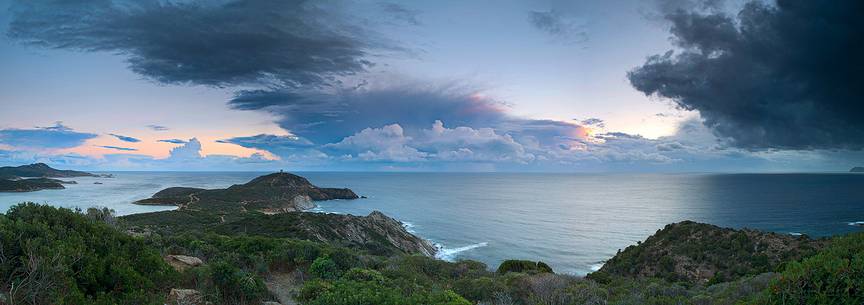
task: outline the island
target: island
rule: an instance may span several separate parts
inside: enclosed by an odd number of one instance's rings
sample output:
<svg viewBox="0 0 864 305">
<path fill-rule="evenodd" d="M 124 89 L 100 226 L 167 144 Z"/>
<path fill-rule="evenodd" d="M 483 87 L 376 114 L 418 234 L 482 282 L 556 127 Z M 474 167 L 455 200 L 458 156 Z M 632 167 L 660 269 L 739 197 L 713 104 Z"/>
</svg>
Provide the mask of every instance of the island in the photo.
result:
<svg viewBox="0 0 864 305">
<path fill-rule="evenodd" d="M 850 169 L 849 172 L 854 173 L 864 173 L 864 167 L 854 167 Z"/>
</svg>

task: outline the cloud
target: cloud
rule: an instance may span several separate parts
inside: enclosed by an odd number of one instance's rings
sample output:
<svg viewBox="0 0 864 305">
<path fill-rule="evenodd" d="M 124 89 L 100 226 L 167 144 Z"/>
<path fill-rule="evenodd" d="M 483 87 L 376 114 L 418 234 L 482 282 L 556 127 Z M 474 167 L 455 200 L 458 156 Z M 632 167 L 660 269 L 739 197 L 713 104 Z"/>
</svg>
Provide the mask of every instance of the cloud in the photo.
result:
<svg viewBox="0 0 864 305">
<path fill-rule="evenodd" d="M 529 17 L 530 23 L 536 28 L 550 35 L 560 41 L 566 43 L 580 43 L 588 40 L 588 34 L 585 22 L 572 17 L 567 16 L 557 11 L 551 10 L 549 11 L 531 11 Z"/>
<path fill-rule="evenodd" d="M 308 140 L 292 135 L 279 135 L 259 134 L 259 135 L 244 137 L 237 137 L 228 139 L 218 140 L 215 142 L 233 144 L 248 148 L 264 150 L 268 151 L 277 155 L 283 156 L 295 153 L 299 150 L 311 148 L 315 145 Z"/>
<path fill-rule="evenodd" d="M 137 149 L 135 148 L 122 147 L 114 146 L 96 146 L 99 147 L 109 149 L 117 150 L 122 151 L 137 151 Z"/>
<path fill-rule="evenodd" d="M 192 138 L 182 145 L 177 147 L 175 147 L 170 150 L 168 159 L 174 161 L 184 161 L 194 160 L 198 159 L 202 157 L 201 152 L 202 146 L 200 142 L 197 138 Z"/>
<path fill-rule="evenodd" d="M 108 135 L 115 137 L 119 140 L 126 142 L 135 143 L 141 142 L 141 140 L 133 137 L 125 136 L 111 133 L 111 134 Z"/>
<path fill-rule="evenodd" d="M 422 24 L 418 19 L 419 11 L 407 8 L 399 3 L 387 2 L 378 3 L 379 7 L 386 13 L 395 21 L 407 24 L 417 26 Z"/>
<path fill-rule="evenodd" d="M 8 30 L 8 36 L 20 42 L 48 48 L 108 52 L 125 56 L 132 71 L 159 82 L 173 84 L 194 84 L 216 86 L 259 84 L 282 86 L 320 86 L 338 77 L 364 71 L 372 64 L 367 58 L 372 50 L 394 50 L 375 34 L 346 22 L 352 18 L 341 15 L 336 3 L 324 3 L 316 1 L 272 1 L 260 0 L 208 1 L 150 1 L 74 0 L 70 1 L 16 1 L 12 7 L 13 17 Z"/>
<path fill-rule="evenodd" d="M 431 128 L 422 130 L 414 144 L 422 151 L 427 151 L 433 154 L 435 158 L 440 160 L 461 161 L 506 162 L 515 162 L 522 163 L 529 162 L 534 159 L 534 155 L 526 152 L 522 144 L 516 142 L 510 135 L 497 133 L 493 128 L 480 128 L 476 129 L 467 127 L 446 128 L 443 122 L 439 120 L 434 122 Z"/>
<path fill-rule="evenodd" d="M 180 139 L 159 139 L 161 140 L 157 140 L 157 142 L 161 142 L 175 144 L 184 144 L 188 143 L 188 141 Z"/>
<path fill-rule="evenodd" d="M 0 144 L 4 144 L 18 148 L 27 150 L 32 149 L 61 149 L 77 147 L 81 145 L 87 140 L 97 137 L 97 134 L 77 132 L 58 121 L 54 126 L 42 127 L 36 127 L 33 129 L 4 129 L 0 130 Z"/>
<path fill-rule="evenodd" d="M 347 151 L 355 154 L 350 156 L 354 156 L 366 161 L 384 161 L 403 162 L 422 161 L 427 155 L 408 145 L 411 140 L 411 138 L 404 135 L 404 129 L 396 123 L 378 128 L 367 128 L 336 143 L 327 145 L 326 147 L 332 149 L 340 151 Z"/>
<path fill-rule="evenodd" d="M 832 1 L 831 5 L 802 0 L 787 0 L 771 5 L 756 1 L 745 4 L 735 16 L 717 10 L 709 11 L 679 8 L 666 14 L 677 49 L 664 54 L 649 57 L 645 64 L 628 73 L 631 84 L 643 93 L 670 99 L 683 109 L 698 110 L 707 126 L 730 145 L 748 149 L 864 149 L 864 121 L 860 117 L 864 110 L 864 104 L 859 103 L 864 76 L 860 68 L 864 66 L 864 26 L 858 13 L 864 10 L 864 2 L 853 0 Z"/>
<path fill-rule="evenodd" d="M 292 133 L 318 144 L 335 142 L 366 128 L 382 126 L 397 123 L 403 128 L 416 129 L 425 127 L 436 120 L 440 120 L 461 126 L 480 127 L 495 125 L 509 119 L 501 102 L 478 95 L 475 89 L 457 84 L 422 84 L 418 82 L 386 82 L 374 83 L 358 89 L 349 88 L 330 91 L 278 90 L 258 90 L 241 92 L 228 104 L 235 109 L 264 111 L 277 115 L 279 125 Z"/>
<path fill-rule="evenodd" d="M 594 126 L 600 128 L 605 128 L 605 121 L 601 119 L 595 118 L 587 118 L 589 119 L 582 120 L 579 122 L 583 125 L 590 126 Z"/>
<path fill-rule="evenodd" d="M 158 125 L 149 125 L 145 126 L 147 127 L 154 131 L 165 131 L 169 130 L 169 128 L 164 126 Z"/>
</svg>

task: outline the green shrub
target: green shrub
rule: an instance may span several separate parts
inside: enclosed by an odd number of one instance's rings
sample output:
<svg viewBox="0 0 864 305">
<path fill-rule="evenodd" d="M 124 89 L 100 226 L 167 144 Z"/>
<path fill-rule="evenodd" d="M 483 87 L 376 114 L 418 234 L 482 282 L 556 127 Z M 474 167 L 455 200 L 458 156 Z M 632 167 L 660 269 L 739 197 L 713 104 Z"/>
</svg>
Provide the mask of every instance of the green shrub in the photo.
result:
<svg viewBox="0 0 864 305">
<path fill-rule="evenodd" d="M 0 278 L 2 289 L 10 303 L 65 304 L 150 304 L 162 302 L 169 287 L 179 279 L 179 275 L 163 261 L 158 251 L 146 244 L 143 240 L 129 236 L 116 230 L 104 222 L 106 218 L 92 219 L 68 209 L 30 203 L 24 203 L 12 207 L 5 215 L 0 215 Z M 106 216 L 110 211 L 104 211 L 100 216 Z"/>
<path fill-rule="evenodd" d="M 335 279 L 339 277 L 340 271 L 335 263 L 328 257 L 319 257 L 311 264 L 310 268 L 310 272 L 312 275 L 322 279 Z"/>
<path fill-rule="evenodd" d="M 235 265 L 225 261 L 220 261 L 211 264 L 213 282 L 218 289 L 219 294 L 223 302 L 227 304 L 251 304 L 260 303 L 264 298 L 268 296 L 267 290 L 261 278 L 255 274 L 244 271 L 236 267 Z"/>
<path fill-rule="evenodd" d="M 772 282 L 760 302 L 766 304 L 864 304 L 864 233 L 859 233 L 847 236 L 834 238 L 828 247 L 817 254 L 798 262 L 789 263 L 779 277 Z"/>
<path fill-rule="evenodd" d="M 553 273 L 551 267 L 546 264 L 542 262 L 536 262 L 524 260 L 506 260 L 500 264 L 497 270 L 498 274 L 503 274 L 509 272 L 536 273 Z"/>
</svg>

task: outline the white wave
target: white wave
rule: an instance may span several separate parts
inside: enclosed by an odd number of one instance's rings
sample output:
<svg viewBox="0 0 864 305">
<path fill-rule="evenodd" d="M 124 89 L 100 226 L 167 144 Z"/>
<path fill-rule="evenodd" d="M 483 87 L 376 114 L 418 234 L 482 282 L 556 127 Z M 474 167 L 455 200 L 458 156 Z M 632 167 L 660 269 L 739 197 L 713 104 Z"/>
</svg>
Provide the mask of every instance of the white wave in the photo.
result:
<svg viewBox="0 0 864 305">
<path fill-rule="evenodd" d="M 803 235 L 802 233 L 798 232 L 790 232 L 787 234 L 794 236 L 799 236 Z"/>
<path fill-rule="evenodd" d="M 592 272 L 594 272 L 598 271 L 604 266 L 605 262 L 606 261 L 602 261 L 591 265 L 589 267 Z"/>
<path fill-rule="evenodd" d="M 478 248 L 487 246 L 489 244 L 486 242 L 478 243 L 466 246 L 455 248 L 446 248 L 439 244 L 436 244 L 436 247 L 438 247 L 438 251 L 436 255 L 436 258 L 447 261 L 454 261 L 456 257 L 459 253 L 467 251 Z"/>
<path fill-rule="evenodd" d="M 409 222 L 403 221 L 401 221 L 403 228 L 408 232 L 414 234 L 416 234 L 416 232 L 414 229 L 415 225 Z"/>
<path fill-rule="evenodd" d="M 849 222 L 848 225 L 853 226 L 864 226 L 864 221 L 857 221 L 853 222 Z"/>
</svg>

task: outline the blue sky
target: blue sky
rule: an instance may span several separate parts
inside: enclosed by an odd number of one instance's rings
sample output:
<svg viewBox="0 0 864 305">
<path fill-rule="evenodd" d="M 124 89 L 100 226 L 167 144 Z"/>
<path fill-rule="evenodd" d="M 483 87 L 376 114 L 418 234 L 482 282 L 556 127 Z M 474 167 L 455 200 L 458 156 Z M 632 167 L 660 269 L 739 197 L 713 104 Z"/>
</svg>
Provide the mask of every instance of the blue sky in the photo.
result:
<svg viewBox="0 0 864 305">
<path fill-rule="evenodd" d="M 857 60 L 854 51 L 831 46 L 847 46 L 858 24 L 840 10 L 810 8 L 798 1 L 770 2 L 676 0 L 672 1 L 301 1 L 145 1 L 79 0 L 62 2 L 0 0 L 0 122 L 0 165 L 13 165 L 40 161 L 64 167 L 98 170 L 274 170 L 541 171 L 836 171 L 864 163 L 861 147 L 862 120 L 844 115 L 858 111 L 852 100 L 861 78 L 854 71 L 819 69 L 807 64 L 830 58 Z M 792 28 L 801 11 L 835 18 L 836 34 L 826 38 L 821 27 Z M 801 52 L 784 56 L 766 56 L 747 27 L 773 19 L 761 37 L 777 37 L 762 49 L 794 47 Z M 858 5 L 843 0 L 838 7 Z M 783 35 L 810 31 L 815 35 Z"/>
</svg>

